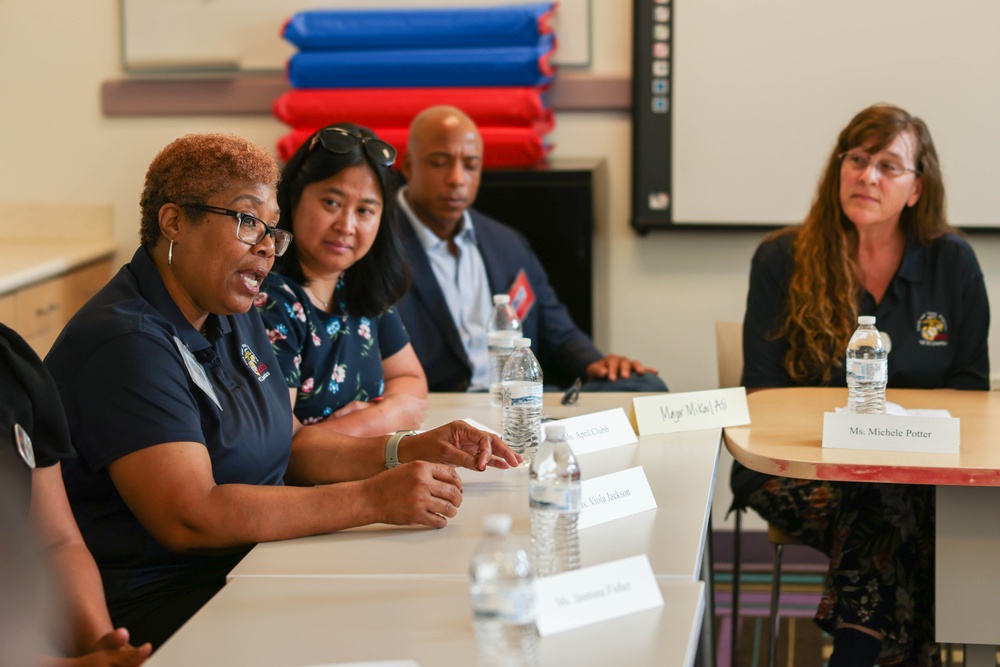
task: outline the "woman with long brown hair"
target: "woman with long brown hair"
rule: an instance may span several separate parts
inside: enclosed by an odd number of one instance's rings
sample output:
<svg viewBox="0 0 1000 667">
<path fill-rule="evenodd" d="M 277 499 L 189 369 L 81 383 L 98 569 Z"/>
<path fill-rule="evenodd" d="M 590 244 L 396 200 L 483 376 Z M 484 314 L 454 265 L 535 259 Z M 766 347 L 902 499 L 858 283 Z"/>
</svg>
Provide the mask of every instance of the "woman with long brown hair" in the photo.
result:
<svg viewBox="0 0 1000 667">
<path fill-rule="evenodd" d="M 947 223 L 943 180 L 934 144 L 925 123 L 897 107 L 879 104 L 860 111 L 840 134 L 830 156 L 805 223 L 767 236 L 753 257 L 744 327 L 744 385 L 748 390 L 784 386 L 845 386 L 845 348 L 860 315 L 875 315 L 878 328 L 890 342 L 888 387 L 989 390 L 988 328 L 989 308 L 982 273 L 972 249 Z M 815 622 L 835 638 L 830 665 L 872 665 L 880 657 L 907 664 L 939 664 L 933 631 L 934 487 L 797 480 L 764 475 L 735 464 L 731 481 L 736 507 L 752 507 L 769 522 L 831 556 L 830 571 Z"/>
</svg>

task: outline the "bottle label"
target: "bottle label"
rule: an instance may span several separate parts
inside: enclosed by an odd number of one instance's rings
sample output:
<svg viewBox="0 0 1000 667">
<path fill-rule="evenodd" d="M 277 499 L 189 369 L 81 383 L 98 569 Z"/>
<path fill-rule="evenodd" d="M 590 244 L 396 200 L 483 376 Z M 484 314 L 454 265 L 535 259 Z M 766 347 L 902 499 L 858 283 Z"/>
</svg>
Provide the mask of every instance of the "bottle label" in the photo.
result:
<svg viewBox="0 0 1000 667">
<path fill-rule="evenodd" d="M 540 483 L 536 481 L 530 481 L 529 488 L 530 506 L 534 508 L 560 511 L 565 512 L 579 512 L 581 508 L 581 488 L 579 484 L 568 485 L 564 484 Z"/>
<path fill-rule="evenodd" d="M 846 366 L 846 374 L 849 380 L 861 382 L 887 382 L 887 361 L 884 359 L 879 360 L 873 359 L 848 359 Z"/>
<path fill-rule="evenodd" d="M 504 382 L 503 389 L 506 399 L 509 395 L 510 405 L 520 407 L 541 407 L 543 400 L 543 389 L 541 383 L 533 382 Z"/>
</svg>

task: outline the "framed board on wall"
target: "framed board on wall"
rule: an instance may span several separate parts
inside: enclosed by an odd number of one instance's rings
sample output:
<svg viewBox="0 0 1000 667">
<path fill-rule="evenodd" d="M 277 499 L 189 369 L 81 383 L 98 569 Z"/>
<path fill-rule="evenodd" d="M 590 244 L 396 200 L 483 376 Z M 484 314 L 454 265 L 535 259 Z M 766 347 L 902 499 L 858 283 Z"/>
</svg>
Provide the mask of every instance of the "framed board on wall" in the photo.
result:
<svg viewBox="0 0 1000 667">
<path fill-rule="evenodd" d="M 285 21 L 296 12 L 319 8 L 328 9 L 472 6 L 501 4 L 494 0 L 380 0 L 370 3 L 353 0 L 289 0 L 281 3 L 268 0 L 120 0 L 122 19 L 122 63 L 127 73 L 270 73 L 283 71 L 287 61 L 294 52 L 294 47 L 281 38 L 280 32 Z M 591 0 L 559 0 L 554 23 L 559 44 L 552 61 L 558 65 L 588 66 L 591 58 Z M 530 0 L 514 0 L 505 4 L 525 3 Z"/>
<path fill-rule="evenodd" d="M 1000 133 L 994 129 L 1000 110 L 1000 42 L 995 36 L 1000 24 L 1000 3 L 990 0 L 942 3 L 937 0 L 843 0 L 821 3 L 784 0 L 633 0 L 634 19 L 633 90 L 633 226 L 640 231 L 671 228 L 771 226 L 799 223 L 807 212 L 821 171 L 841 129 L 862 109 L 879 101 L 898 105 L 927 122 L 935 142 L 947 186 L 949 222 L 967 229 L 1000 229 Z"/>
</svg>

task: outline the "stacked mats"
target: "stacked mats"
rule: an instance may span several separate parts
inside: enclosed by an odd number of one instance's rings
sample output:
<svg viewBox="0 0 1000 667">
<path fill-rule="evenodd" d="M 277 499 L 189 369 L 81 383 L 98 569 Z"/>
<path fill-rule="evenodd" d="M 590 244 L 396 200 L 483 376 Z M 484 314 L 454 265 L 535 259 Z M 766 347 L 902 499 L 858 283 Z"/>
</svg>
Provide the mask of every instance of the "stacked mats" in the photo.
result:
<svg viewBox="0 0 1000 667">
<path fill-rule="evenodd" d="M 346 121 L 368 126 L 381 138 L 405 153 L 409 124 L 418 112 L 431 105 L 446 104 L 461 108 L 478 124 L 484 143 L 484 167 L 523 167 L 541 162 L 550 148 L 543 137 L 554 127 L 553 113 L 545 103 L 545 91 L 555 75 L 550 60 L 556 42 L 551 26 L 554 2 L 459 8 L 310 11 L 295 14 L 283 27 L 283 36 L 299 49 L 288 62 L 287 73 L 293 89 L 275 100 L 273 114 L 292 129 L 277 142 L 278 156 L 285 161 L 316 129 L 335 122 Z"/>
</svg>

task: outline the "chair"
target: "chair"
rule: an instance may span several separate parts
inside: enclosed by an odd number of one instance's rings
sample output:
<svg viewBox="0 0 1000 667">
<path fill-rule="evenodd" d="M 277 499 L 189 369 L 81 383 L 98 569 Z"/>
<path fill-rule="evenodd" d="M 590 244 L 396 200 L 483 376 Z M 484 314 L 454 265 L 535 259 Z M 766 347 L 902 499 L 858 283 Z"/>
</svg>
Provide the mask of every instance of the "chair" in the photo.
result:
<svg viewBox="0 0 1000 667">
<path fill-rule="evenodd" d="M 715 326 L 718 373 L 718 381 L 721 388 L 739 386 L 742 373 L 742 322 L 716 321 Z M 802 543 L 768 523 L 768 538 L 774 549 L 769 623 L 770 635 L 767 662 L 768 667 L 774 667 L 776 659 L 779 618 L 778 609 L 780 597 L 781 571 L 784 545 Z M 742 510 L 738 510 L 735 514 L 733 545 L 732 611 L 731 646 L 731 666 L 736 667 L 738 660 L 737 652 L 740 586 Z"/>
</svg>

